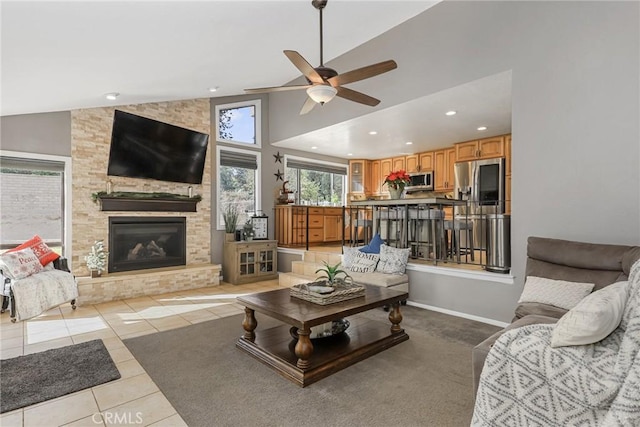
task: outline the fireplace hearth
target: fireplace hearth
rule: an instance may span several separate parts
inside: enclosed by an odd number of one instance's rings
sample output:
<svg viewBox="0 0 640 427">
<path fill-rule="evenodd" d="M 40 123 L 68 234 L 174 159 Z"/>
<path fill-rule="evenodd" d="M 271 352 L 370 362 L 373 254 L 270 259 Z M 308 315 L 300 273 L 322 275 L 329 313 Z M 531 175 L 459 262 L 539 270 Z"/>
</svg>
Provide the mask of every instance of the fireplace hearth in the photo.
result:
<svg viewBox="0 0 640 427">
<path fill-rule="evenodd" d="M 109 217 L 109 250 L 108 273 L 186 265 L 186 217 Z"/>
</svg>

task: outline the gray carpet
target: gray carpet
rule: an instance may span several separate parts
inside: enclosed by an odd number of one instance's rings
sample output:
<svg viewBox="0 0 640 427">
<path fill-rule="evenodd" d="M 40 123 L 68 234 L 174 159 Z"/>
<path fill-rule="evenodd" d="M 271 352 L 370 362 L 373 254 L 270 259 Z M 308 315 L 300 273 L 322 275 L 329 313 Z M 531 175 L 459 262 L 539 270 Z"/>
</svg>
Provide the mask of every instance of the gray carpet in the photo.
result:
<svg viewBox="0 0 640 427">
<path fill-rule="evenodd" d="M 358 363 L 303 389 L 281 377 L 271 369 L 234 346 L 242 331 L 240 315 L 150 335 L 124 340 L 125 344 L 141 364 L 189 426 L 389 426 L 469 426 L 473 405 L 471 363 L 471 348 L 500 328 L 412 307 L 403 307 L 403 325 L 410 336 L 409 340 Z M 256 332 L 279 323 L 257 313 L 258 327 Z M 366 317 L 388 322 L 388 314 L 379 309 L 364 313 Z"/>
<path fill-rule="evenodd" d="M 92 341 L 0 361 L 0 413 L 2 413 L 58 397 L 121 378 L 118 370 L 101 340 Z"/>
</svg>

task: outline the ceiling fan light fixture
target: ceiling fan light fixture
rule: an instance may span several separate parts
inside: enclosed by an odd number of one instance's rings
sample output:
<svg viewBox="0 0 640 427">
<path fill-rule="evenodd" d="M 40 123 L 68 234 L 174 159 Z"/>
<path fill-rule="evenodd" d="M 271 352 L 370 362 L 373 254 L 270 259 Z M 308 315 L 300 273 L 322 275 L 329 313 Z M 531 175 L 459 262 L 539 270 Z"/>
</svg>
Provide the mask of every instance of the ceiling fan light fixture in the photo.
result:
<svg viewBox="0 0 640 427">
<path fill-rule="evenodd" d="M 332 100 L 337 93 L 337 89 L 329 85 L 322 84 L 320 85 L 315 85 L 307 89 L 307 93 L 310 98 L 317 103 L 321 104 L 321 105 Z"/>
</svg>

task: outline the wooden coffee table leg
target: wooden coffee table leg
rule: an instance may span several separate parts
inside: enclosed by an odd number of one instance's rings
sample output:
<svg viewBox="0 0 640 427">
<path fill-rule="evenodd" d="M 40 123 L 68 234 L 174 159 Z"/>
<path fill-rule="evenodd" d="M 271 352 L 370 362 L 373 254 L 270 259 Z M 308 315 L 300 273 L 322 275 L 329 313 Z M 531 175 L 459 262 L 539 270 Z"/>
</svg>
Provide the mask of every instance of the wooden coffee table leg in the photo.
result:
<svg viewBox="0 0 640 427">
<path fill-rule="evenodd" d="M 254 331 L 257 326 L 257 322 L 254 315 L 254 310 L 249 308 L 245 308 L 245 316 L 242 325 L 245 331 L 243 337 L 250 341 L 255 341 L 255 335 Z"/>
<path fill-rule="evenodd" d="M 392 303 L 392 307 L 389 314 L 389 319 L 392 324 L 391 329 L 391 333 L 397 333 L 402 331 L 400 324 L 403 318 L 400 311 L 400 302 Z"/>
<path fill-rule="evenodd" d="M 310 328 L 305 328 L 303 329 L 298 329 L 298 340 L 295 347 L 295 353 L 298 358 L 297 367 L 301 369 L 307 369 L 310 365 L 310 358 L 313 351 L 313 346 L 311 341 L 309 337 L 310 333 Z"/>
</svg>

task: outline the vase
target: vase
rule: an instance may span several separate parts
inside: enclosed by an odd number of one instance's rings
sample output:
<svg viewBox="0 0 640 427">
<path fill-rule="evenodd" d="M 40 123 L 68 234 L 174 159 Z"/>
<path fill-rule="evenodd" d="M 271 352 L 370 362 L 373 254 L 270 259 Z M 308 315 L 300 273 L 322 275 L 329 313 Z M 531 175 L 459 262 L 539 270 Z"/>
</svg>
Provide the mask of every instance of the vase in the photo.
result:
<svg viewBox="0 0 640 427">
<path fill-rule="evenodd" d="M 390 187 L 389 189 L 390 199 L 395 199 L 393 200 L 401 199 L 402 194 L 404 189 Z"/>
<path fill-rule="evenodd" d="M 227 242 L 231 242 L 235 241 L 235 233 L 225 233 L 225 241 Z"/>
<path fill-rule="evenodd" d="M 91 270 L 91 276 L 92 278 L 96 278 L 101 277 L 102 270 Z"/>
</svg>

